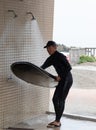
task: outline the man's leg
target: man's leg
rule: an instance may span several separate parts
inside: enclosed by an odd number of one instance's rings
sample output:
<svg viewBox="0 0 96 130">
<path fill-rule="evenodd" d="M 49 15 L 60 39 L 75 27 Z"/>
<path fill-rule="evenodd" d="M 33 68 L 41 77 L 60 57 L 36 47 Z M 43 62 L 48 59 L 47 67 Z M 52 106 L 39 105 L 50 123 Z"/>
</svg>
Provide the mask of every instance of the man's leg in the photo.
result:
<svg viewBox="0 0 96 130">
<path fill-rule="evenodd" d="M 58 91 L 58 88 L 56 88 L 55 92 L 54 92 L 54 96 L 53 96 L 53 105 L 54 105 L 54 110 L 55 110 L 56 118 L 59 112 L 59 91 Z M 55 119 L 55 120 L 57 120 Z M 57 86 L 58 87 L 58 86 Z"/>
<path fill-rule="evenodd" d="M 59 122 L 60 122 L 61 117 L 63 113 L 65 105 L 65 101 L 71 86 L 72 86 L 73 81 L 72 76 L 70 73 L 68 77 L 67 76 L 65 83 L 64 81 L 60 81 L 55 91 L 53 98 L 53 102 L 56 115 L 56 121 Z"/>
</svg>

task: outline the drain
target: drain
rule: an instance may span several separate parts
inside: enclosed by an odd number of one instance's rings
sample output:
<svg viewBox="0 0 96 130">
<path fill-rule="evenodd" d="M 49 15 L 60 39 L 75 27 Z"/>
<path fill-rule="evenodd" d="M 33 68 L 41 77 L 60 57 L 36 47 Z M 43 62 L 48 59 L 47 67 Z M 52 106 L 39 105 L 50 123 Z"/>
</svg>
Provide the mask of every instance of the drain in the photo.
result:
<svg viewBox="0 0 96 130">
<path fill-rule="evenodd" d="M 32 128 L 19 128 L 13 127 L 9 127 L 8 130 L 36 130 Z"/>
</svg>

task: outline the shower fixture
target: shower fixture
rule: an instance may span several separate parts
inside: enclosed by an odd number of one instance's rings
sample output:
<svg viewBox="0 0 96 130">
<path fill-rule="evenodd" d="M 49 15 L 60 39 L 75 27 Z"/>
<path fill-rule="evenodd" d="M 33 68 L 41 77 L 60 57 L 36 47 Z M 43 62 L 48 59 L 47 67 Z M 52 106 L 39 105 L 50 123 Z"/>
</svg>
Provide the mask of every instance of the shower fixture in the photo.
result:
<svg viewBox="0 0 96 130">
<path fill-rule="evenodd" d="M 31 21 L 32 20 L 36 20 L 32 12 L 28 12 L 25 14 L 30 14 L 32 17 Z"/>
<path fill-rule="evenodd" d="M 12 12 L 14 16 L 14 18 L 18 17 L 18 16 L 15 12 L 14 10 L 8 10 L 8 12 Z"/>
</svg>

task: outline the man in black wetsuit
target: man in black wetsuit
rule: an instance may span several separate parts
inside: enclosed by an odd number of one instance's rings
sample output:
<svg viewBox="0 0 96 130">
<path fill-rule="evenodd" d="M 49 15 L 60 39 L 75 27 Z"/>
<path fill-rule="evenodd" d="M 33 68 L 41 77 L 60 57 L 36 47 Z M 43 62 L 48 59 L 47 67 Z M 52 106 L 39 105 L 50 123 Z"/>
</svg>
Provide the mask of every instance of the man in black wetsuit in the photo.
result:
<svg viewBox="0 0 96 130">
<path fill-rule="evenodd" d="M 50 66 L 53 65 L 58 75 L 56 78 L 56 81 L 58 81 L 58 85 L 56 87 L 53 98 L 53 102 L 55 111 L 56 117 L 55 121 L 52 122 L 48 124 L 48 127 L 60 127 L 61 125 L 61 124 L 60 120 L 64 110 L 65 105 L 65 101 L 71 86 L 72 86 L 73 80 L 71 72 L 70 72 L 72 68 L 71 67 L 71 66 L 66 58 L 67 57 L 57 51 L 57 46 L 55 42 L 53 41 L 48 41 L 46 46 L 43 48 L 47 48 L 47 50 L 50 56 L 49 56 L 41 67 L 41 68 L 45 69 Z"/>
</svg>

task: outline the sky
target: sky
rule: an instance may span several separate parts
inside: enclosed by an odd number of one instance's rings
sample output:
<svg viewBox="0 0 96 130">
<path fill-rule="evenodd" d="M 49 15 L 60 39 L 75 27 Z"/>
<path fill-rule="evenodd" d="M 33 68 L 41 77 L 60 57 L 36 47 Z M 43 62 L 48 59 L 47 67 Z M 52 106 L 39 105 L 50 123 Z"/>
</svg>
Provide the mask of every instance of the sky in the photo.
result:
<svg viewBox="0 0 96 130">
<path fill-rule="evenodd" d="M 63 44 L 69 47 L 96 47 L 96 0 L 53 0 L 55 1 L 54 14 L 54 18 L 53 35 L 53 40 L 60 44 Z"/>
</svg>

